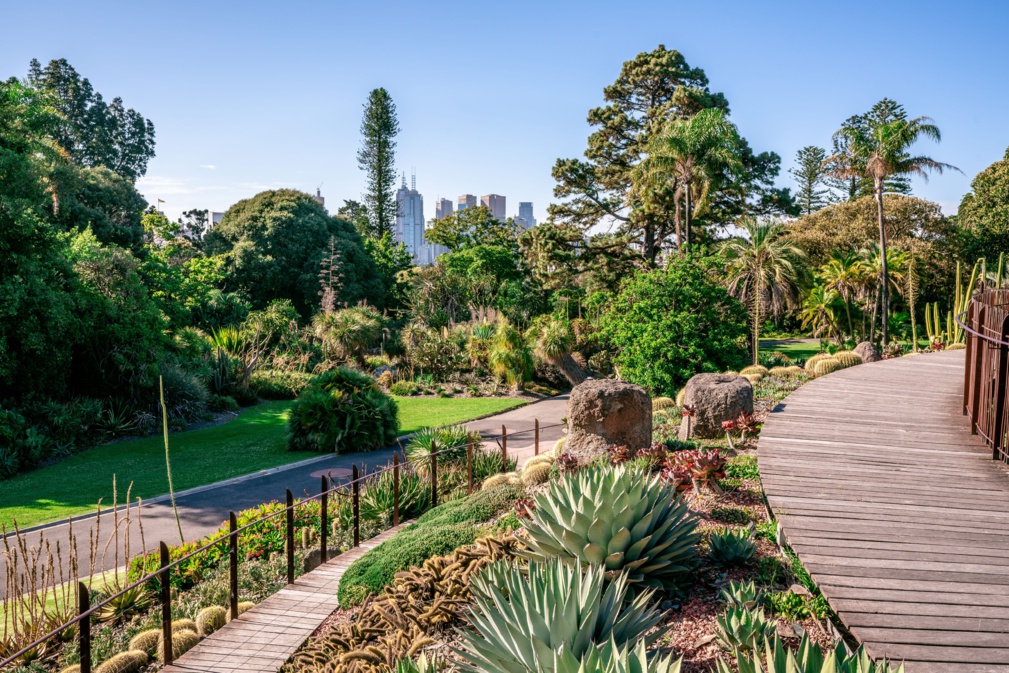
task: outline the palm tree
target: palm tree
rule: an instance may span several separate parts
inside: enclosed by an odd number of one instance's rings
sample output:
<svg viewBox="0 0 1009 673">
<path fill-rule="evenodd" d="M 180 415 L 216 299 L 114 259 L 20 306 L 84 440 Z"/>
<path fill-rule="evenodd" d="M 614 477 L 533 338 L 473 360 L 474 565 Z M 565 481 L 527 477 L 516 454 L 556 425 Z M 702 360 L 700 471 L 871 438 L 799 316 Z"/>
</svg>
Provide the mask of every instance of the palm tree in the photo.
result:
<svg viewBox="0 0 1009 673">
<path fill-rule="evenodd" d="M 491 342 L 488 357 L 488 361 L 492 371 L 496 375 L 503 378 L 517 390 L 521 389 L 523 384 L 530 379 L 534 368 L 533 358 L 529 347 L 522 333 L 510 323 L 507 318 L 502 316 L 497 324 L 494 336 Z"/>
<path fill-rule="evenodd" d="M 742 161 L 740 155 L 740 139 L 735 125 L 729 122 L 723 109 L 707 108 L 688 118 L 669 118 L 647 145 L 649 155 L 639 168 L 639 174 L 654 181 L 666 183 L 674 189 L 677 241 L 682 254 L 684 245 L 689 246 L 691 216 L 702 214 L 713 179 L 724 172 L 737 173 L 742 171 Z M 685 198 L 685 220 L 681 228 L 679 205 Z M 693 190 L 698 189 L 696 205 L 692 210 Z"/>
<path fill-rule="evenodd" d="M 587 380 L 587 374 L 571 355 L 576 346 L 576 335 L 571 321 L 564 317 L 553 315 L 539 317 L 527 333 L 526 337 L 533 345 L 540 357 L 557 367 L 564 375 L 573 387 Z"/>
<path fill-rule="evenodd" d="M 822 285 L 817 285 L 810 289 L 803 302 L 800 318 L 804 329 L 811 329 L 813 336 L 820 338 L 830 338 L 836 331 L 835 307 L 839 295 L 835 290 L 829 289 Z"/>
<path fill-rule="evenodd" d="M 870 325 L 870 338 L 874 338 L 877 313 L 883 296 L 888 296 L 893 292 L 903 294 L 905 287 L 904 283 L 907 266 L 907 254 L 902 250 L 891 248 L 887 249 L 884 257 L 880 244 L 874 242 L 861 252 L 863 263 L 868 271 L 867 279 L 875 280 L 872 296 L 873 304 Z M 888 279 L 886 284 L 880 281 L 884 278 Z"/>
<path fill-rule="evenodd" d="M 785 237 L 786 229 L 781 222 L 760 222 L 748 217 L 739 224 L 747 233 L 748 239 L 736 238 L 723 242 L 720 249 L 728 261 L 728 291 L 749 307 L 752 324 L 753 352 L 753 363 L 759 365 L 759 334 L 765 310 L 776 316 L 796 305 L 800 286 L 804 275 L 803 262 L 805 253 Z"/>
<path fill-rule="evenodd" d="M 364 353 L 381 339 L 385 328 L 384 318 L 374 307 L 362 305 L 331 312 L 320 312 L 313 317 L 313 327 L 316 337 L 320 340 L 327 355 L 335 360 L 355 361 L 362 366 L 364 362 Z"/>
<path fill-rule="evenodd" d="M 941 132 L 930 118 L 923 116 L 908 120 L 903 107 L 885 98 L 868 113 L 845 124 L 837 134 L 846 145 L 845 156 L 834 155 L 824 162 L 835 178 L 871 178 L 876 201 L 882 263 L 879 284 L 882 290 L 882 344 L 888 344 L 889 284 L 887 258 L 887 237 L 885 228 L 883 192 L 888 178 L 917 175 L 927 180 L 929 170 L 941 174 L 945 169 L 960 170 L 955 167 L 924 156 L 911 156 L 910 149 L 922 137 L 941 142 Z"/>
<path fill-rule="evenodd" d="M 853 322 L 851 315 L 851 304 L 855 295 L 865 282 L 866 266 L 858 254 L 853 251 L 842 251 L 836 250 L 831 253 L 826 263 L 822 266 L 818 275 L 823 282 L 826 289 L 835 291 L 843 299 L 849 335 L 854 336 Z"/>
</svg>

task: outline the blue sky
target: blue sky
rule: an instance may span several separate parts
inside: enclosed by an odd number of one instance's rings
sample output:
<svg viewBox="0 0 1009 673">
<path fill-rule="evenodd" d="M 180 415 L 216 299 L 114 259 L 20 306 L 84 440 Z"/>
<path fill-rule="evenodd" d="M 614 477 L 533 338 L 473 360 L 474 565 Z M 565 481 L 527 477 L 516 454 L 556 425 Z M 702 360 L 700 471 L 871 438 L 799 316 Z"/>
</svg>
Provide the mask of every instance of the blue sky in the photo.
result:
<svg viewBox="0 0 1009 673">
<path fill-rule="evenodd" d="M 0 76 L 24 76 L 30 59 L 67 58 L 107 99 L 118 96 L 156 123 L 157 154 L 139 188 L 150 201 L 162 197 L 170 217 L 194 206 L 220 210 L 263 189 L 284 186 L 313 192 L 320 185 L 332 212 L 344 199 L 359 198 L 365 182 L 356 162 L 362 104 L 373 87 L 386 86 L 397 104 L 401 126 L 397 165 L 409 174 L 415 168 L 428 219 L 434 215 L 434 198 L 492 192 L 507 195 L 509 216 L 521 201 L 532 201 L 541 220 L 552 197 L 551 167 L 558 157 L 581 156 L 589 129 L 584 119 L 626 60 L 661 43 L 684 54 L 730 101 L 733 120 L 755 150 L 774 150 L 784 159 L 779 184 L 792 185 L 788 170 L 797 149 L 808 144 L 827 146 L 840 123 L 887 95 L 904 104 L 911 115 L 931 115 L 944 133 L 941 145 L 923 144 L 921 151 L 964 170 L 915 183 L 915 192 L 954 212 L 975 173 L 1002 157 L 1009 142 L 1009 92 L 1004 69 L 1009 60 L 1009 4 L 998 2 L 604 2 L 244 2 L 4 2 Z"/>
</svg>

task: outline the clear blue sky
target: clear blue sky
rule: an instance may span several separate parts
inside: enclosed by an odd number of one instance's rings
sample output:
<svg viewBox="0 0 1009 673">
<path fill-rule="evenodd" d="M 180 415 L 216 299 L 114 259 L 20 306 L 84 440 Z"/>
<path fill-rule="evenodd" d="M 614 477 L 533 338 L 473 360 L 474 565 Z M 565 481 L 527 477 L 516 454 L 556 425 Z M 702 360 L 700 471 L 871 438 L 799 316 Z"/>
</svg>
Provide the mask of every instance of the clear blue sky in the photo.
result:
<svg viewBox="0 0 1009 673">
<path fill-rule="evenodd" d="M 397 165 L 408 173 L 415 168 L 428 219 L 433 216 L 435 196 L 506 194 L 510 216 L 520 201 L 532 200 L 540 220 L 552 195 L 551 167 L 558 157 L 581 156 L 587 136 L 586 116 L 626 60 L 661 43 L 684 54 L 691 65 L 705 69 L 713 89 L 727 94 L 735 122 L 755 150 L 774 150 L 784 158 L 779 184 L 792 185 L 787 171 L 799 146 L 826 145 L 841 122 L 887 95 L 904 104 L 911 115 L 931 115 L 944 133 L 942 145 L 924 144 L 920 150 L 964 170 L 915 183 L 915 192 L 954 212 L 975 173 L 1002 157 L 1009 142 L 1009 93 L 1004 69 L 1009 61 L 1009 4 L 1001 2 L 634 2 L 272 2 L 81 2 L 3 3 L 0 77 L 25 76 L 29 60 L 65 57 L 109 99 L 117 95 L 156 123 L 157 154 L 139 188 L 149 200 L 164 198 L 170 217 L 194 206 L 220 210 L 265 188 L 285 186 L 313 192 L 319 183 L 332 212 L 346 198 L 359 198 L 365 183 L 356 163 L 362 105 L 370 89 L 385 86 L 396 102 L 401 123 Z"/>
</svg>

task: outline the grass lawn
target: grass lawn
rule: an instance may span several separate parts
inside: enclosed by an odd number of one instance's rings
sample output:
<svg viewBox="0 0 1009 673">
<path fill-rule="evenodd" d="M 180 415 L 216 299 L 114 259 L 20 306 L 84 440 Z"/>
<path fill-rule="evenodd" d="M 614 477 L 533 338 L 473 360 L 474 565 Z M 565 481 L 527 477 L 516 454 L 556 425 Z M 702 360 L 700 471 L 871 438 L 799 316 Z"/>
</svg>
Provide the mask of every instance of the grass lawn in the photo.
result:
<svg viewBox="0 0 1009 673">
<path fill-rule="evenodd" d="M 818 340 L 813 342 L 801 342 L 786 344 L 780 344 L 772 346 L 761 346 L 761 351 L 766 353 L 779 352 L 793 359 L 800 359 L 804 360 L 820 352 L 819 344 Z"/>
<path fill-rule="evenodd" d="M 167 492 L 163 438 L 158 435 L 95 447 L 59 463 L 0 482 L 0 522 L 10 529 L 14 518 L 21 528 L 93 511 L 98 501 L 111 505 L 113 476 L 117 475 L 120 502 L 124 499 L 127 485 L 133 483 L 132 497 L 150 498 Z M 175 490 L 179 491 L 310 458 L 313 454 L 287 451 L 285 447 L 286 422 L 291 401 L 262 403 L 246 410 L 236 419 L 218 426 L 170 435 L 170 444 Z M 405 434 L 426 426 L 449 424 L 503 411 L 521 405 L 523 400 L 508 398 L 397 398 L 400 408 L 401 430 Z"/>
</svg>

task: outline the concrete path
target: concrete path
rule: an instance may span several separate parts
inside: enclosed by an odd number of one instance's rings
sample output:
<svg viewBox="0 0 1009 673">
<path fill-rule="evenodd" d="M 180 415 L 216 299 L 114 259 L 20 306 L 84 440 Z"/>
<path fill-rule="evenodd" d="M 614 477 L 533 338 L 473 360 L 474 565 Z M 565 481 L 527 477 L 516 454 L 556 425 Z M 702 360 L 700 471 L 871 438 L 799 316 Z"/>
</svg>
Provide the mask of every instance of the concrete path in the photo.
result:
<svg viewBox="0 0 1009 673">
<path fill-rule="evenodd" d="M 334 478 L 344 478 L 355 464 L 360 468 L 374 469 L 391 461 L 394 448 L 366 453 L 321 456 L 287 466 L 178 493 L 176 499 L 185 541 L 196 540 L 216 530 L 227 520 L 229 512 L 249 508 L 272 500 L 283 501 L 288 487 L 297 498 L 318 493 L 322 475 L 328 473 Z M 544 400 L 466 424 L 471 430 L 481 432 L 495 447 L 500 438 L 502 425 L 507 426 L 509 455 L 523 460 L 534 453 L 534 423 L 538 418 L 542 427 L 540 448 L 547 451 L 563 433 L 559 424 L 566 415 L 567 395 Z M 143 504 L 140 514 L 146 550 L 155 550 L 161 540 L 171 545 L 180 543 L 178 528 L 169 501 L 165 496 Z M 41 540 L 60 543 L 66 563 L 70 529 L 66 521 L 36 528 L 28 536 L 31 544 L 40 544 Z M 113 533 L 112 514 L 105 513 L 101 516 L 99 549 L 108 548 L 103 557 L 97 560 L 96 570 L 109 570 L 116 567 L 115 547 L 109 541 Z M 73 520 L 73 533 L 78 545 L 81 569 L 87 568 L 89 538 L 96 522 L 94 515 Z M 142 552 L 140 531 L 134 506 L 130 531 L 131 555 Z M 0 578 L 6 573 L 6 559 L 0 553 Z M 120 540 L 120 566 L 124 555 L 122 530 Z M 0 597 L 6 590 L 0 585 Z"/>
</svg>

